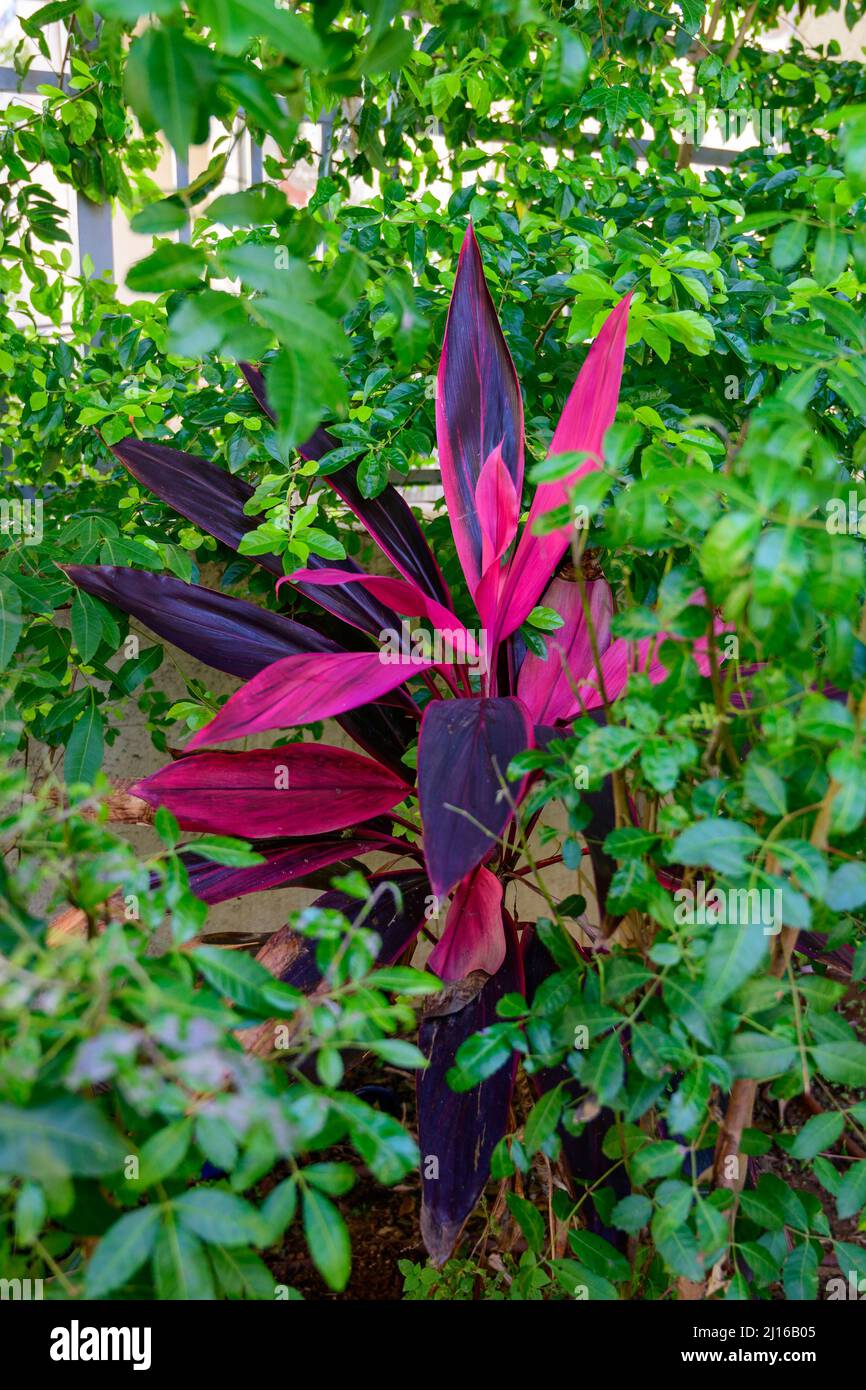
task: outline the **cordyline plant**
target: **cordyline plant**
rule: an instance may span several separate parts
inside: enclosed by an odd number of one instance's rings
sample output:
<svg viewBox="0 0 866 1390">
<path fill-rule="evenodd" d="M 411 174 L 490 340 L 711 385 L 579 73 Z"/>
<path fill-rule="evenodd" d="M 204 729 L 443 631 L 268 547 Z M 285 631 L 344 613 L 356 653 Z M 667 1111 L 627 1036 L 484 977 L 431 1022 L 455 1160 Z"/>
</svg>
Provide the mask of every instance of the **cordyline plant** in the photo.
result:
<svg viewBox="0 0 866 1390">
<path fill-rule="evenodd" d="M 428 1063 L 418 1082 L 419 1132 L 424 1187 L 422 1234 L 435 1260 L 447 1258 L 489 1175 L 491 1155 L 506 1129 L 516 1066 L 503 1065 L 470 1091 L 457 1094 L 445 1081 L 461 1043 L 496 1020 L 499 1000 L 538 978 L 538 962 L 527 959 L 535 937 L 505 908 L 505 890 L 519 880 L 530 828 L 516 818 L 530 778 L 507 781 L 510 763 L 588 710 L 601 718 L 637 669 L 659 682 L 668 674 L 655 652 L 659 641 L 611 639 L 612 594 L 605 580 L 558 576 L 575 531 L 561 516 L 576 480 L 602 465 L 603 438 L 615 417 L 623 366 L 630 294 L 611 311 L 585 361 L 552 438 L 549 457 L 578 454 L 573 467 L 537 488 L 523 530 L 519 528 L 524 466 L 523 410 L 519 383 L 486 285 L 479 248 L 470 227 L 460 252 L 438 377 L 437 424 L 442 483 L 459 559 L 481 623 L 474 632 L 461 622 L 421 528 L 403 498 L 390 486 L 372 501 L 360 495 L 351 467 L 328 473 L 327 481 L 357 516 L 400 577 L 368 576 L 349 560 L 334 565 L 312 556 L 312 566 L 285 578 L 330 615 L 327 633 L 171 576 L 112 567 L 71 567 L 67 573 L 82 589 L 123 609 L 182 650 L 246 681 L 176 761 L 131 788 L 152 807 L 167 807 L 185 830 L 240 835 L 254 843 L 265 862 L 237 870 L 188 857 L 191 887 L 208 903 L 289 884 L 320 884 L 323 870 L 374 852 L 393 858 L 369 879 L 379 890 L 371 923 L 382 938 L 380 962 L 391 963 L 410 951 L 433 901 L 451 897 L 444 928 L 427 964 L 444 982 L 466 982 L 445 992 L 421 1024 L 420 1045 Z M 253 489 L 212 464 L 168 447 L 127 439 L 113 450 L 141 483 L 198 526 L 235 550 L 249 525 L 243 509 Z M 255 751 L 211 751 L 214 744 L 335 718 L 368 755 L 309 741 Z M 610 790 L 589 796 L 593 818 L 586 829 L 601 909 L 610 872 L 600 846 L 614 822 Z M 527 649 L 518 630 L 539 602 L 563 619 L 546 659 Z M 320 980 L 311 946 L 296 936 L 281 957 L 281 978 L 304 989 Z M 453 643 L 448 660 L 423 655 L 406 638 L 407 618 L 423 619 Z M 337 443 L 321 428 L 299 450 L 306 459 L 320 459 Z M 262 409 L 270 413 L 260 372 L 244 365 L 245 376 Z M 360 902 L 331 891 L 320 902 L 356 914 Z M 421 826 L 389 811 L 417 797 Z M 254 557 L 269 571 L 282 574 L 280 558 L 266 554 Z M 405 756 L 417 735 L 417 785 Z M 691 652 L 706 675 L 706 637 Z"/>
</svg>

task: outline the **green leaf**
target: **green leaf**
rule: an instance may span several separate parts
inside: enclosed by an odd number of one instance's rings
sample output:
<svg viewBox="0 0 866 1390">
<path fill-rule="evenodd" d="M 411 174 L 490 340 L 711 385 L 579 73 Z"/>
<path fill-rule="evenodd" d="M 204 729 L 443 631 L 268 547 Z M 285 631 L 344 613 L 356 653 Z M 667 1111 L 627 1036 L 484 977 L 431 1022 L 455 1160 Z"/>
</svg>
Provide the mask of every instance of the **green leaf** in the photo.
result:
<svg viewBox="0 0 866 1390">
<path fill-rule="evenodd" d="M 186 159 L 189 144 L 202 144 L 208 135 L 211 94 L 217 78 L 217 70 L 214 56 L 207 48 L 187 37 L 176 27 L 151 26 L 134 38 L 129 51 L 125 77 L 126 96 L 146 131 L 162 130 L 180 158 Z"/>
<path fill-rule="evenodd" d="M 305 1236 L 312 1260 L 329 1287 L 339 1293 L 345 1288 L 350 1274 L 351 1258 L 349 1234 L 340 1212 L 324 1195 L 312 1188 L 304 1188 L 302 1196 L 303 1224 Z"/>
<path fill-rule="evenodd" d="M 678 1275 L 694 1282 L 700 1282 L 704 1276 L 704 1265 L 697 1239 L 688 1227 L 684 1226 L 656 1240 L 656 1246 L 658 1251 L 668 1268 Z"/>
<path fill-rule="evenodd" d="M 6 1104 L 0 1105 L 0 1172 L 37 1180 L 43 1175 L 55 1177 L 60 1173 L 94 1177 L 120 1173 L 129 1146 L 108 1122 L 96 1104 L 76 1098 L 63 1098 L 44 1105 L 25 1109 Z"/>
<path fill-rule="evenodd" d="M 516 1221 L 531 1251 L 540 1254 L 544 1249 L 546 1238 L 545 1221 L 538 1209 L 525 1198 L 510 1191 L 506 1196 L 506 1202 L 509 1210 Z"/>
<path fill-rule="evenodd" d="M 718 818 L 700 821 L 682 832 L 673 843 L 670 853 L 669 862 L 693 866 L 706 866 L 718 873 L 734 876 L 744 875 L 748 868 L 746 856 L 759 847 L 760 839 L 752 828 L 740 821 Z"/>
<path fill-rule="evenodd" d="M 737 1034 L 731 1041 L 728 1058 L 736 1076 L 765 1080 L 781 1075 L 793 1066 L 797 1057 L 797 1047 L 784 1038 L 747 1031 Z"/>
<path fill-rule="evenodd" d="M 215 1292 L 212 1270 L 204 1247 L 197 1237 L 169 1216 L 160 1227 L 153 1255 L 153 1270 L 157 1296 L 160 1301 L 201 1301 L 215 1299 Z"/>
<path fill-rule="evenodd" d="M 744 1190 L 740 1195 L 740 1210 L 743 1215 L 756 1224 L 768 1230 L 781 1230 L 785 1224 L 785 1213 L 774 1194 L 762 1188 L 761 1190 L 751 1191 Z"/>
<path fill-rule="evenodd" d="M 812 1116 L 802 1127 L 789 1151 L 794 1158 L 803 1161 L 810 1161 L 823 1150 L 831 1148 L 839 1138 L 844 1128 L 844 1116 L 837 1112 L 830 1112 Z"/>
<path fill-rule="evenodd" d="M 553 47 L 544 67 L 542 89 L 544 100 L 550 103 L 557 103 L 574 99 L 580 96 L 586 83 L 590 68 L 590 60 L 580 34 L 562 25 L 557 31 Z"/>
<path fill-rule="evenodd" d="M 23 622 L 20 593 L 13 583 L 4 575 L 0 575 L 0 671 L 5 670 L 16 649 L 22 630 Z"/>
<path fill-rule="evenodd" d="M 774 237 L 771 253 L 771 263 L 776 270 L 785 271 L 799 262 L 805 250 L 808 239 L 809 229 L 806 221 L 792 220 L 784 223 Z"/>
<path fill-rule="evenodd" d="M 850 1086 L 866 1086 L 866 1045 L 854 1040 L 840 1040 L 820 1044 L 811 1048 L 813 1061 L 818 1070 L 829 1080 Z"/>
<path fill-rule="evenodd" d="M 85 1296 L 89 1299 L 99 1299 L 128 1282 L 150 1256 L 154 1247 L 160 1220 L 160 1206 L 149 1206 L 126 1213 L 101 1237 L 87 1266 L 85 1278 Z"/>
<path fill-rule="evenodd" d="M 833 912 L 847 912 L 862 906 L 866 901 L 866 864 L 850 862 L 842 865 L 830 877 L 824 898 L 826 904 Z"/>
<path fill-rule="evenodd" d="M 631 1157 L 631 1175 L 636 1185 L 642 1185 L 652 1179 L 669 1176 L 680 1171 L 684 1156 L 684 1150 L 680 1145 L 669 1139 L 648 1144 Z"/>
<path fill-rule="evenodd" d="M 269 401 L 277 416 L 277 428 L 283 448 L 289 448 L 303 442 L 320 423 L 322 411 L 316 393 L 311 389 L 309 364 L 304 364 L 300 355 L 284 346 L 265 369 L 266 388 Z"/>
<path fill-rule="evenodd" d="M 364 57 L 361 64 L 361 72 L 365 74 L 386 73 L 396 73 L 405 65 L 413 50 L 413 35 L 399 23 L 395 23 L 378 40 Z"/>
<path fill-rule="evenodd" d="M 616 1289 L 609 1281 L 589 1270 L 577 1261 L 566 1258 L 552 1260 L 550 1267 L 559 1285 L 571 1296 L 580 1300 L 587 1299 L 591 1301 L 617 1301 L 619 1297 Z"/>
<path fill-rule="evenodd" d="M 753 752 L 749 757 L 744 776 L 744 792 L 752 805 L 772 816 L 781 817 L 787 813 L 787 796 L 785 784 L 775 769 L 757 752 Z"/>
<path fill-rule="evenodd" d="M 744 925 L 717 925 L 713 928 L 704 963 L 704 994 L 707 1004 L 712 1007 L 722 1003 L 738 989 L 740 985 L 760 968 L 769 955 L 769 937 L 765 935 L 763 926 L 759 923 Z"/>
<path fill-rule="evenodd" d="M 635 1234 L 649 1223 L 653 1210 L 653 1204 L 649 1198 L 639 1194 L 633 1194 L 620 1200 L 612 1210 L 610 1219 L 613 1226 L 630 1234 Z"/>
<path fill-rule="evenodd" d="M 422 1069 L 426 1067 L 428 1063 L 424 1054 L 416 1045 L 405 1039 L 387 1038 L 366 1041 L 364 1047 L 390 1064 L 401 1068 Z"/>
<path fill-rule="evenodd" d="M 543 1094 L 533 1106 L 527 1118 L 524 1133 L 524 1142 L 527 1152 L 531 1154 L 542 1148 L 556 1132 L 564 1102 L 564 1094 L 561 1086 L 554 1086 Z"/>
<path fill-rule="evenodd" d="M 200 9 L 202 18 L 213 30 L 221 47 L 231 54 L 237 54 L 260 37 L 293 63 L 314 70 L 323 64 L 324 52 L 321 42 L 314 30 L 298 15 L 267 0 L 201 0 Z"/>
<path fill-rule="evenodd" d="M 143 1190 L 161 1182 L 178 1168 L 187 1154 L 192 1135 L 192 1119 L 187 1117 L 169 1124 L 148 1139 L 142 1146 L 139 1156 L 139 1176 L 129 1184 L 133 1190 Z"/>
<path fill-rule="evenodd" d="M 239 1007 L 268 1015 L 273 1010 L 265 992 L 275 984 L 271 973 L 257 961 L 241 952 L 229 951 L 217 947 L 202 945 L 189 953 L 191 959 L 211 986 L 220 994 L 232 999 Z"/>
<path fill-rule="evenodd" d="M 839 1185 L 837 1196 L 837 1208 L 840 1219 L 845 1219 L 855 1216 L 866 1203 L 866 1159 L 852 1165 L 845 1173 Z"/>
<path fill-rule="evenodd" d="M 461 1091 L 468 1090 L 500 1069 L 513 1056 L 511 1025 L 494 1025 L 474 1035 L 461 1044 L 456 1055 L 456 1066 L 448 1073 L 449 1083 L 453 1089 Z"/>
<path fill-rule="evenodd" d="M 582 1229 L 568 1232 L 569 1245 L 582 1265 L 596 1273 L 600 1274 L 615 1282 L 624 1282 L 631 1278 L 631 1267 L 628 1260 L 605 1239 L 591 1232 Z"/>
<path fill-rule="evenodd" d="M 105 609 L 99 601 L 80 589 L 75 595 L 71 611 L 71 626 L 73 639 L 82 663 L 87 665 L 98 649 L 103 637 L 103 616 Z"/>
<path fill-rule="evenodd" d="M 811 1243 L 805 1241 L 793 1248 L 785 1260 L 782 1271 L 782 1279 L 786 1298 L 798 1301 L 814 1301 L 818 1295 L 818 1257 Z"/>
<path fill-rule="evenodd" d="M 68 786 L 78 783 L 92 784 L 101 764 L 103 755 L 103 719 L 97 706 L 94 689 L 90 687 L 88 704 L 74 725 L 68 741 L 64 758 L 64 780 Z"/>
<path fill-rule="evenodd" d="M 357 465 L 356 480 L 362 496 L 370 500 L 379 495 L 387 485 L 389 480 L 389 469 L 387 461 L 381 453 L 370 453 Z"/>
<path fill-rule="evenodd" d="M 201 249 L 182 243 L 168 243 L 162 245 L 146 257 L 134 264 L 127 273 L 126 281 L 128 288 L 136 292 L 157 294 L 168 291 L 190 289 L 197 285 L 206 266 L 205 256 Z"/>
<path fill-rule="evenodd" d="M 229 867 L 248 867 L 265 862 L 264 856 L 250 848 L 244 841 L 226 836 L 205 836 L 193 843 L 195 853 L 212 862 Z"/>
<path fill-rule="evenodd" d="M 601 1041 L 594 1043 L 586 1055 L 585 1064 L 581 1072 L 581 1079 L 595 1094 L 602 1105 L 610 1103 L 618 1094 L 623 1084 L 624 1066 L 622 1043 L 618 1033 L 613 1032 Z"/>
<path fill-rule="evenodd" d="M 173 1209 L 184 1228 L 201 1239 L 228 1247 L 256 1244 L 261 1233 L 261 1225 L 258 1213 L 250 1203 L 235 1194 L 215 1188 L 200 1187 L 185 1192 L 174 1201 Z"/>
</svg>

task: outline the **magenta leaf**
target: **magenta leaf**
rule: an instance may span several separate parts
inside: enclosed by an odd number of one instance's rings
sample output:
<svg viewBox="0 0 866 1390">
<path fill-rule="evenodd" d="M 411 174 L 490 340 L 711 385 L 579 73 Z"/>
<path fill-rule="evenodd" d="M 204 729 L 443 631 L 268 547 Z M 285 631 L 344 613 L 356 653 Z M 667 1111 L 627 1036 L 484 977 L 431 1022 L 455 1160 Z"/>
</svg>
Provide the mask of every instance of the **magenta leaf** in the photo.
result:
<svg viewBox="0 0 866 1390">
<path fill-rule="evenodd" d="M 181 758 L 135 784 L 131 791 L 152 806 L 168 808 L 183 829 L 215 832 L 253 840 L 324 833 L 356 824 L 386 811 L 404 799 L 409 789 L 404 781 L 374 761 L 355 752 L 317 743 L 295 743 L 271 749 L 232 753 L 216 752 Z"/>
<path fill-rule="evenodd" d="M 424 833 L 424 851 L 434 893 L 444 896 L 496 848 L 496 844 L 512 817 L 522 789 L 505 776 L 513 757 L 532 746 L 532 726 L 524 706 L 516 699 L 506 697 L 434 701 L 427 705 L 421 727 L 418 754 L 419 799 Z"/>
<path fill-rule="evenodd" d="M 445 980 L 461 979 L 478 969 L 494 975 L 504 961 L 506 948 L 502 909 L 503 890 L 499 879 L 480 864 L 457 888 L 448 915 L 444 933 L 428 959 L 428 968 Z"/>
<path fill-rule="evenodd" d="M 419 589 L 415 584 L 402 578 L 359 574 L 347 574 L 341 570 L 323 569 L 319 571 L 299 570 L 287 576 L 287 582 L 303 585 L 305 591 L 315 592 L 318 587 L 361 586 L 369 594 L 401 615 L 426 617 L 440 632 L 447 632 L 453 635 L 458 655 L 476 659 L 479 654 L 474 641 L 461 621 L 451 610 Z"/>
<path fill-rule="evenodd" d="M 623 368 L 630 296 L 626 296 L 609 315 L 591 348 L 568 399 L 551 443 L 548 457 L 571 452 L 581 452 L 590 455 L 564 479 L 539 485 L 534 497 L 529 516 L 511 561 L 502 599 L 497 639 L 505 638 L 520 625 L 538 601 L 539 596 L 554 573 L 568 545 L 572 532 L 569 524 L 545 536 L 534 536 L 533 527 L 538 518 L 567 502 L 570 489 L 581 476 L 601 466 L 602 440 L 615 416 Z"/>
<path fill-rule="evenodd" d="M 519 517 L 520 501 L 512 479 L 503 460 L 501 448 L 497 447 L 485 461 L 476 488 L 476 498 L 482 535 L 481 578 L 475 592 L 476 605 L 485 630 L 493 628 L 501 590 L 507 571 L 503 569 L 501 561 L 516 535 Z"/>
<path fill-rule="evenodd" d="M 486 283 L 479 249 L 471 225 L 463 241 L 449 310 L 439 371 L 436 407 L 438 449 L 443 487 L 458 554 L 471 592 L 475 592 L 482 576 L 483 538 L 475 491 L 485 462 L 498 446 L 518 499 L 521 493 L 523 478 L 523 407 L 518 380 Z"/>
<path fill-rule="evenodd" d="M 542 598 L 543 606 L 553 609 L 565 620 L 563 626 L 546 636 L 547 658 L 543 659 L 528 651 L 520 669 L 517 686 L 518 697 L 523 701 L 534 721 L 550 725 L 574 718 L 580 708 L 579 690 L 582 682 L 593 677 L 595 670 L 594 656 L 578 583 L 556 578 L 550 585 Z M 602 656 L 610 644 L 610 626 L 613 610 L 611 590 L 605 580 L 586 582 L 586 599 L 596 637 L 597 649 Z"/>
<path fill-rule="evenodd" d="M 423 1239 L 434 1262 L 440 1266 L 450 1256 L 466 1218 L 473 1209 L 489 1177 L 491 1154 L 505 1133 L 516 1068 L 515 1061 L 508 1061 L 475 1088 L 461 1094 L 452 1090 L 446 1079 L 462 1042 L 497 1021 L 496 1004 L 505 994 L 523 991 L 523 969 L 513 924 L 506 916 L 506 957 L 501 967 L 473 999 L 458 1011 L 427 1016 L 419 1032 L 419 1045 L 430 1063 L 417 1080 L 418 1116 L 423 1195 L 421 1223 Z"/>
<path fill-rule="evenodd" d="M 211 722 L 197 733 L 187 746 L 189 750 L 273 729 L 288 728 L 334 717 L 379 699 L 419 672 L 431 668 L 431 662 L 406 658 L 384 661 L 380 652 L 339 652 L 321 654 L 292 656 L 274 663 L 248 682 L 230 698 Z"/>
</svg>

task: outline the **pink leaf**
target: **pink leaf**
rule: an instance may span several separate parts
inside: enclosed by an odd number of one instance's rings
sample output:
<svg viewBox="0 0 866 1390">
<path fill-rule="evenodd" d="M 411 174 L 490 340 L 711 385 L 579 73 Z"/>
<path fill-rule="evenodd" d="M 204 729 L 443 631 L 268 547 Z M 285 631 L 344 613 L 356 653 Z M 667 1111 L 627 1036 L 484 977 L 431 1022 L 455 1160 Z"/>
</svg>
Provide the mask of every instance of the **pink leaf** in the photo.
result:
<svg viewBox="0 0 866 1390">
<path fill-rule="evenodd" d="M 454 644 L 457 654 L 475 659 L 478 654 L 473 638 L 458 617 L 449 609 L 423 592 L 414 584 L 404 579 L 348 573 L 342 570 L 325 568 L 316 570 L 299 570 L 286 577 L 287 582 L 300 582 L 308 589 L 318 586 L 338 586 L 356 584 L 401 615 L 426 617 L 438 631 L 454 634 Z M 379 634 L 381 641 L 390 634 L 386 628 Z"/>
<path fill-rule="evenodd" d="M 476 499 L 482 535 L 481 578 L 475 592 L 476 605 L 485 630 L 493 625 L 500 592 L 506 573 L 501 566 L 500 561 L 515 537 L 518 525 L 520 501 L 513 482 L 503 460 L 501 447 L 497 446 L 485 461 L 476 488 Z"/>
<path fill-rule="evenodd" d="M 528 651 L 519 673 L 517 691 L 536 723 L 551 725 L 573 718 L 579 710 L 580 702 L 575 690 L 582 682 L 594 675 L 594 657 L 578 583 L 556 578 L 544 593 L 542 604 L 557 611 L 564 620 L 564 625 L 546 638 L 548 652 L 546 661 Z M 603 655 L 610 643 L 610 623 L 613 612 L 612 593 L 606 581 L 599 580 L 586 583 L 586 596 L 599 653 Z"/>
<path fill-rule="evenodd" d="M 622 375 L 630 298 L 628 294 L 611 312 L 591 348 L 568 399 L 553 438 L 548 457 L 570 452 L 581 452 L 591 455 L 564 479 L 539 485 L 529 515 L 511 563 L 503 595 L 498 641 L 507 636 L 523 622 L 556 569 L 569 542 L 572 529 L 568 525 L 546 536 L 532 535 L 533 525 L 539 518 L 567 501 L 570 487 L 584 474 L 599 467 L 603 436 L 614 420 Z"/>
<path fill-rule="evenodd" d="M 343 652 L 292 656 L 273 663 L 239 689 L 228 701 L 211 722 L 197 733 L 186 747 L 190 750 L 272 729 L 292 727 L 330 718 L 382 697 L 418 672 L 431 668 L 432 662 L 401 657 L 385 660 L 380 652 Z"/>
<path fill-rule="evenodd" d="M 493 976 L 503 963 L 506 947 L 502 913 L 502 885 L 496 876 L 484 866 L 479 866 L 457 887 L 448 915 L 444 934 L 429 957 L 428 967 L 444 980 L 462 979 L 478 968 Z"/>
</svg>

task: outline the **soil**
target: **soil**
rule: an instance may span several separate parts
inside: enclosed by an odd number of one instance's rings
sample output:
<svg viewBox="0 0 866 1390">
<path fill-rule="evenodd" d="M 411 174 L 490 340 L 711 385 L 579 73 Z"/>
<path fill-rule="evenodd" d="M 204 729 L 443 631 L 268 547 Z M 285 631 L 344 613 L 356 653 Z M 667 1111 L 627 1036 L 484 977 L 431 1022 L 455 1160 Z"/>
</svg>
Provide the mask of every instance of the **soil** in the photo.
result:
<svg viewBox="0 0 866 1390">
<path fill-rule="evenodd" d="M 383 1188 L 367 1171 L 350 1145 L 339 1145 L 316 1158 L 351 1163 L 359 1177 L 351 1193 L 339 1202 L 352 1241 L 352 1272 L 346 1290 L 338 1295 L 329 1289 L 311 1263 L 300 1222 L 292 1223 L 280 1248 L 265 1258 L 276 1280 L 297 1290 L 306 1300 L 393 1301 L 402 1299 L 403 1277 L 397 1265 L 402 1259 L 423 1265 L 427 1257 L 418 1233 L 421 1198 L 420 1176 L 412 1174 L 393 1188 Z M 753 1182 L 762 1173 L 774 1173 L 795 1190 L 813 1192 L 824 1208 L 833 1238 L 866 1248 L 866 1232 L 858 1230 L 856 1219 L 839 1220 L 834 1200 L 812 1174 L 776 1147 L 749 1163 Z M 392 1112 L 412 1132 L 414 1128 L 414 1083 L 407 1074 L 364 1062 L 352 1072 L 349 1084 L 367 1100 Z M 769 1134 L 781 1129 L 798 1130 L 815 1112 L 802 1097 L 788 1101 L 780 1115 L 780 1104 L 768 1095 L 769 1087 L 760 1087 L 753 1125 Z M 866 1042 L 866 990 L 855 984 L 840 1007 L 862 1040 Z M 819 1083 L 812 1101 L 825 1110 L 863 1100 L 863 1093 Z M 856 1139 L 854 1151 L 840 1149 L 831 1155 L 840 1171 L 861 1156 Z M 840 1272 L 831 1252 L 819 1270 L 821 1289 Z M 484 1220 L 477 1212 L 469 1225 L 470 1246 L 484 1230 Z M 287 1174 L 278 1169 L 259 1185 L 261 1197 Z M 535 1197 L 531 1184 L 525 1195 Z"/>
</svg>

